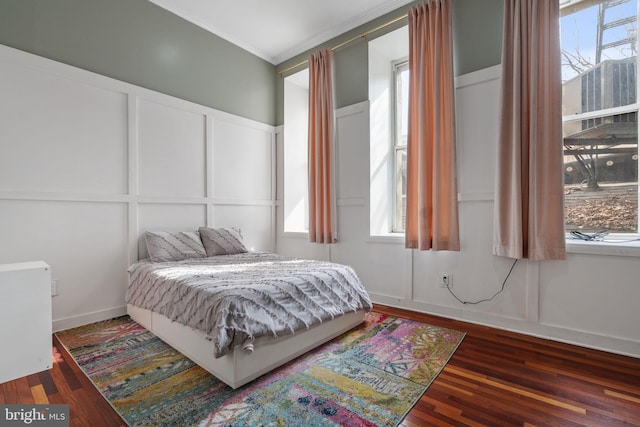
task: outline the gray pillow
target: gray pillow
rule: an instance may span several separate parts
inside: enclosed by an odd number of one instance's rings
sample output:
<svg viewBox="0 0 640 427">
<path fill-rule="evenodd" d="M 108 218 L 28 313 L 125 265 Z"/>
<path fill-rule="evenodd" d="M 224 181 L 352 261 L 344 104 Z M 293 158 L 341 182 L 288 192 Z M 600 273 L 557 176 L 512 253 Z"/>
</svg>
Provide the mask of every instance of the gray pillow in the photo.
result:
<svg viewBox="0 0 640 427">
<path fill-rule="evenodd" d="M 147 231 L 145 235 L 145 240 L 147 249 L 150 259 L 154 262 L 177 261 L 192 258 L 203 258 L 207 256 L 205 249 L 197 232 L 153 232 Z"/>
<path fill-rule="evenodd" d="M 243 253 L 248 252 L 242 241 L 242 237 L 238 229 L 226 228 L 216 228 L 216 229 L 204 227 L 199 228 L 200 237 L 205 248 L 207 256 L 228 255 Z"/>
</svg>

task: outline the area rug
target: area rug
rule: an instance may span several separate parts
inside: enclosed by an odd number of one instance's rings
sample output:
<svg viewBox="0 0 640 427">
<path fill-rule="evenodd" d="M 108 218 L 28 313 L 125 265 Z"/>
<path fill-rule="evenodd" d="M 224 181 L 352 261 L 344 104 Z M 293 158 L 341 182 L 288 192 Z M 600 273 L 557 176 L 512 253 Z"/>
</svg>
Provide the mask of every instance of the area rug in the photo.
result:
<svg viewBox="0 0 640 427">
<path fill-rule="evenodd" d="M 336 425 L 361 426 L 397 426 L 443 368 L 464 337 L 464 333 L 431 325 L 371 312 L 360 326 L 237 390 L 232 389 L 126 316 L 56 333 L 57 337 L 104 396 L 130 426 L 313 426 Z"/>
</svg>

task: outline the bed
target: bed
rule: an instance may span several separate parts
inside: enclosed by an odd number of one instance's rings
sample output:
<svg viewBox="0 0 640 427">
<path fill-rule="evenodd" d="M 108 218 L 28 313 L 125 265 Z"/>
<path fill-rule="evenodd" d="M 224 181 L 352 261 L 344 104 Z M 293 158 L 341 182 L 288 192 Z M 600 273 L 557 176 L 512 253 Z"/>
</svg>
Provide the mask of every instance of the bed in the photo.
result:
<svg viewBox="0 0 640 427">
<path fill-rule="evenodd" d="M 201 227 L 197 233 L 146 233 L 146 242 L 150 257 L 129 266 L 129 284 L 126 295 L 128 313 L 133 319 L 233 388 L 237 388 L 325 342 L 357 326 L 372 307 L 369 297 L 353 269 L 348 266 L 329 262 L 291 258 L 269 253 L 247 251 L 242 242 L 240 233 L 231 229 L 210 229 Z"/>
</svg>

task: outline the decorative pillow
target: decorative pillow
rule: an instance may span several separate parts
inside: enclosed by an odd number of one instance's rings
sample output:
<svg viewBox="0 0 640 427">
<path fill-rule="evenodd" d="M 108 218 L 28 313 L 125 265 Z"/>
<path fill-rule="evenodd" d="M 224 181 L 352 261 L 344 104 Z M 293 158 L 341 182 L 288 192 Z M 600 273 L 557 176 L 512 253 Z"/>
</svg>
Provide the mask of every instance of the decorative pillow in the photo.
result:
<svg viewBox="0 0 640 427">
<path fill-rule="evenodd" d="M 207 256 L 205 249 L 197 232 L 152 232 L 146 231 L 145 238 L 148 253 L 150 258 L 154 262 L 177 261 L 191 258 L 203 258 Z"/>
<path fill-rule="evenodd" d="M 226 255 L 244 253 L 248 252 L 242 241 L 242 237 L 238 229 L 226 228 L 218 228 L 214 229 L 200 226 L 199 231 L 201 239 L 206 251 L 207 256 Z"/>
</svg>

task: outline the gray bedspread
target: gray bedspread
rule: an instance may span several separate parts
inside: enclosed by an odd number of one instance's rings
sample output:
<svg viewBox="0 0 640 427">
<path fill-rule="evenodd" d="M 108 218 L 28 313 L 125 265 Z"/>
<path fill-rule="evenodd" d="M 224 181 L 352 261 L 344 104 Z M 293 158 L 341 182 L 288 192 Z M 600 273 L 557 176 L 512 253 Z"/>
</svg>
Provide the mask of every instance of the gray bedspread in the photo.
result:
<svg viewBox="0 0 640 427">
<path fill-rule="evenodd" d="M 215 343 L 216 358 L 226 354 L 234 343 L 266 336 L 280 336 L 287 335 L 341 315 L 361 309 L 370 310 L 372 306 L 368 295 L 353 269 L 344 265 L 319 261 L 293 259 L 270 253 L 249 253 L 219 256 L 171 262 L 153 262 L 146 260 L 135 263 L 128 269 L 129 283 L 126 295 L 127 303 L 163 314 L 173 320 L 205 332 Z"/>
</svg>

